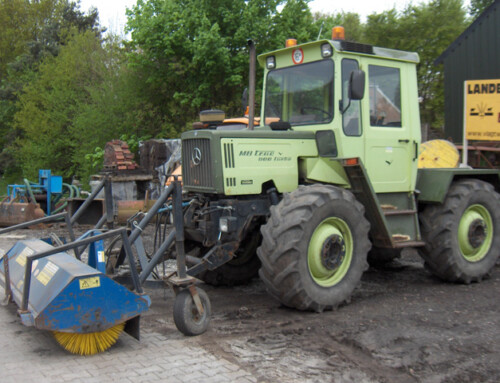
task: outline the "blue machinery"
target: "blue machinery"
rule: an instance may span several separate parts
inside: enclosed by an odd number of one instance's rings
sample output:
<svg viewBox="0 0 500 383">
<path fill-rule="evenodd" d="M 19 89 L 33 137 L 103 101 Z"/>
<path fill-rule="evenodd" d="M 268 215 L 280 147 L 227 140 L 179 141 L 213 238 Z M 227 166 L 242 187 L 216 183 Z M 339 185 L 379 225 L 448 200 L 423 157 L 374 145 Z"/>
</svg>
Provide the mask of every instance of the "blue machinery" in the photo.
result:
<svg viewBox="0 0 500 383">
<path fill-rule="evenodd" d="M 175 241 L 177 272 L 170 275 L 165 280 L 176 292 L 174 307 L 174 319 L 178 328 L 187 335 L 195 335 L 206 331 L 210 316 L 210 303 L 206 294 L 201 289 L 194 287 L 195 279 L 187 274 L 186 259 L 184 252 L 182 197 L 181 185 L 177 180 L 168 187 L 150 210 L 129 235 L 126 228 L 113 229 L 111 182 L 106 177 L 71 218 L 66 212 L 42 218 L 0 230 L 0 234 L 34 225 L 64 219 L 71 242 L 67 244 L 58 243 L 54 246 L 41 240 L 27 240 L 16 243 L 0 260 L 0 285 L 5 291 L 6 301 L 13 300 L 19 307 L 18 313 L 24 325 L 53 332 L 57 341 L 70 352 L 87 355 L 106 350 L 115 342 L 122 330 L 139 339 L 139 317 L 150 306 L 150 299 L 144 292 L 142 286 L 157 264 L 163 261 L 165 254 Z M 143 250 L 140 234 L 171 195 L 175 227 L 150 260 L 140 259 L 140 274 L 131 250 L 134 244 L 140 257 Z M 118 283 L 105 273 L 105 263 L 103 247 L 103 239 L 121 236 L 123 253 L 130 266 L 130 281 L 128 288 Z M 102 188 L 105 188 L 106 212 L 96 225 L 95 229 L 75 240 L 72 226 Z M 89 245 L 87 264 L 81 261 L 81 253 Z M 105 223 L 109 229 L 100 233 Z"/>
<path fill-rule="evenodd" d="M 24 180 L 24 184 L 20 185 L 13 184 L 7 186 L 7 195 L 10 200 L 20 199 L 23 202 L 27 202 L 29 196 L 34 204 L 37 200 L 36 195 L 43 195 L 46 199 L 45 204 L 44 202 L 46 215 L 56 214 L 66 206 L 64 203 L 57 207 L 52 208 L 56 203 L 60 201 L 66 188 L 70 198 L 79 196 L 79 190 L 75 186 L 63 183 L 62 176 L 51 175 L 51 170 L 45 169 L 39 169 L 39 175 L 38 184 Z"/>
<path fill-rule="evenodd" d="M 31 182 L 24 178 L 24 184 L 12 184 L 7 186 L 7 196 L 0 201 L 0 226 L 6 227 L 39 218 L 55 214 L 64 210 L 72 199 L 80 197 L 80 190 L 76 186 L 64 183 L 61 176 L 56 176 L 51 174 L 51 170 L 47 170 L 41 169 L 39 173 L 38 183 Z"/>
</svg>

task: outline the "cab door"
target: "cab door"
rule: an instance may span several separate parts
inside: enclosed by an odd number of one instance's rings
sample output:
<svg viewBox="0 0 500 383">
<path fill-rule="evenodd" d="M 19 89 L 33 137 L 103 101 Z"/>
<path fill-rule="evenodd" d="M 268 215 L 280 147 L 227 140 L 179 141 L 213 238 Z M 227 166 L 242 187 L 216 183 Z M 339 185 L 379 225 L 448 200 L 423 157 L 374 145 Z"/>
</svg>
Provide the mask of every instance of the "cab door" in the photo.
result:
<svg viewBox="0 0 500 383">
<path fill-rule="evenodd" d="M 395 65 L 388 62 L 367 60 L 366 65 L 362 65 L 367 74 L 367 86 L 363 102 L 365 154 L 364 163 L 375 191 L 379 193 L 412 191 L 414 187 L 414 175 L 416 171 L 418 153 L 417 142 L 412 124 L 407 91 L 405 87 L 404 64 Z"/>
</svg>

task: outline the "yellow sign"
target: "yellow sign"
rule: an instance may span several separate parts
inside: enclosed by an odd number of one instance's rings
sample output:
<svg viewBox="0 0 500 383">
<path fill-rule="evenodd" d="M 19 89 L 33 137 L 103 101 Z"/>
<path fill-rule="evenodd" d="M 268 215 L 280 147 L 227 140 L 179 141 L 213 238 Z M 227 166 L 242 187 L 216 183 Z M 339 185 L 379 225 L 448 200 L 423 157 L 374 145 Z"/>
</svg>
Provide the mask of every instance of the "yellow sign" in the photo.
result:
<svg viewBox="0 0 500 383">
<path fill-rule="evenodd" d="M 473 80 L 465 81 L 465 124 L 466 138 L 469 140 L 477 140 L 500 141 L 500 79 L 494 80 Z"/>
<path fill-rule="evenodd" d="M 80 286 L 80 290 L 82 290 L 92 288 L 100 287 L 100 278 L 98 277 L 89 277 L 91 278 L 80 279 L 79 282 Z"/>
</svg>

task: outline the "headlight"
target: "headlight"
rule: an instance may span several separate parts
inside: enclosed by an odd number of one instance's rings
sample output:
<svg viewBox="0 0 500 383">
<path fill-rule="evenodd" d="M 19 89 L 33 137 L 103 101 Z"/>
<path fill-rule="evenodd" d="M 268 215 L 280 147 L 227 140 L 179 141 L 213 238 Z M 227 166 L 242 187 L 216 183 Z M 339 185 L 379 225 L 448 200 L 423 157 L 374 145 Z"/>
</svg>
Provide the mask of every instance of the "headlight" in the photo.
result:
<svg viewBox="0 0 500 383">
<path fill-rule="evenodd" d="M 237 226 L 237 218 L 235 217 L 221 217 L 219 220 L 219 228 L 220 232 L 229 233 L 235 231 Z"/>
<path fill-rule="evenodd" d="M 269 69 L 274 69 L 276 66 L 275 60 L 275 56 L 270 56 L 266 58 L 266 68 Z"/>
<path fill-rule="evenodd" d="M 332 46 L 330 44 L 326 43 L 321 45 L 321 54 L 323 58 L 329 57 L 332 56 L 333 52 Z"/>
</svg>

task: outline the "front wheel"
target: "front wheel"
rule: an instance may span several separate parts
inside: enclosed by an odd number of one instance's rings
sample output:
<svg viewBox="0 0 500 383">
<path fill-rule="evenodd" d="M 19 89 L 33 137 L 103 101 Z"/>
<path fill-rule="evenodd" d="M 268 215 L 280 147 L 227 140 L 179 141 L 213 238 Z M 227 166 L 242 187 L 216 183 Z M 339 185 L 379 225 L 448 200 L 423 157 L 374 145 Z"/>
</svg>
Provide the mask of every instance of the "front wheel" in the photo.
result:
<svg viewBox="0 0 500 383">
<path fill-rule="evenodd" d="M 262 264 L 259 274 L 271 295 L 278 299 L 283 305 L 303 310 L 321 311 L 333 308 L 349 299 L 367 267 L 366 257 L 371 245 L 368 239 L 369 224 L 364 215 L 364 208 L 355 198 L 353 194 L 341 188 L 323 185 L 301 186 L 291 193 L 285 194 L 283 200 L 277 205 L 271 207 L 271 214 L 267 224 L 261 228 L 263 239 L 257 254 Z"/>
<path fill-rule="evenodd" d="M 445 281 L 467 283 L 480 281 L 490 273 L 500 255 L 500 195 L 496 193 L 492 185 L 476 179 L 466 179 L 453 183 L 443 203 L 438 205 L 429 205 L 420 216 L 423 238 L 426 243 L 425 247 L 419 252 L 425 261 L 426 267 L 434 274 Z"/>
<path fill-rule="evenodd" d="M 211 306 L 209 298 L 205 291 L 199 288 L 196 288 L 197 293 L 203 308 L 203 312 L 201 315 L 198 311 L 193 297 L 188 289 L 184 289 L 177 294 L 174 301 L 174 311 L 173 309 L 174 322 L 179 331 L 188 336 L 200 335 L 205 332 L 208 327 L 211 317 Z"/>
</svg>

